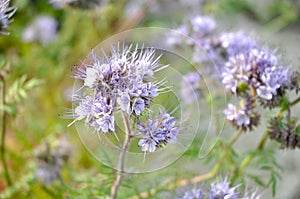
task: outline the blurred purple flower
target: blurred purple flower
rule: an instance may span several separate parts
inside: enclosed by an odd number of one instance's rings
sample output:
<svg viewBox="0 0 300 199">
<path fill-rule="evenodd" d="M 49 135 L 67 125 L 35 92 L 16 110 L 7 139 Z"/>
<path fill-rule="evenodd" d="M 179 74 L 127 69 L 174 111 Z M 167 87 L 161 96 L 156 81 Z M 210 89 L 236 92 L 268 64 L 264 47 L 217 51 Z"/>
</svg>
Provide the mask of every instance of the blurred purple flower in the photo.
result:
<svg viewBox="0 0 300 199">
<path fill-rule="evenodd" d="M 183 199 L 203 199 L 205 195 L 202 189 L 198 188 L 199 189 L 193 189 L 189 191 L 185 192 L 182 198 Z"/>
<path fill-rule="evenodd" d="M 184 76 L 182 81 L 181 82 L 181 90 L 180 90 L 182 98 L 185 103 L 189 104 L 196 100 L 200 96 L 200 92 L 201 86 L 200 87 L 201 78 L 200 74 L 196 71 L 197 72 L 190 72 Z"/>
<path fill-rule="evenodd" d="M 52 17 L 50 16 L 41 15 L 41 16 L 36 17 L 35 19 L 30 25 L 26 27 L 22 34 L 22 38 L 24 42 L 30 42 L 37 41 L 41 43 L 42 45 L 46 45 L 50 43 L 56 39 L 57 35 L 58 21 Z"/>
</svg>

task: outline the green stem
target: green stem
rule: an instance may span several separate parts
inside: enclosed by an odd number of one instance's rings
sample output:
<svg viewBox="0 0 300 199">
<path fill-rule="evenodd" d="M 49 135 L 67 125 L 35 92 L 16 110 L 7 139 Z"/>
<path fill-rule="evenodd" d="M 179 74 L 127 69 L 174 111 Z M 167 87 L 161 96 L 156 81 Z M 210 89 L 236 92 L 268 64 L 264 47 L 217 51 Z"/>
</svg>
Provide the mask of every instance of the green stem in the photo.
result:
<svg viewBox="0 0 300 199">
<path fill-rule="evenodd" d="M 2 100 L 1 107 L 2 119 L 1 138 L 1 146 L 0 150 L 1 156 L 1 161 L 3 165 L 4 173 L 7 184 L 10 186 L 12 185 L 12 182 L 9 174 L 8 167 L 6 159 L 6 149 L 5 145 L 6 130 L 7 114 L 4 108 L 5 104 L 6 104 L 5 97 L 6 82 L 4 77 L 0 73 L 0 77 L 2 84 Z"/>
<path fill-rule="evenodd" d="M 125 158 L 127 150 L 129 147 L 129 146 L 131 139 L 131 131 L 129 121 L 129 119 L 125 112 L 124 114 L 122 111 L 123 121 L 124 123 L 126 136 L 124 141 L 119 159 L 119 166 L 114 183 L 111 190 L 111 197 L 112 199 L 116 199 L 117 197 L 118 191 L 123 179 L 123 176 L 125 164 Z"/>
<path fill-rule="evenodd" d="M 299 103 L 300 101 L 300 97 L 298 97 L 298 98 L 291 102 L 290 105 L 291 106 L 293 106 Z"/>
</svg>

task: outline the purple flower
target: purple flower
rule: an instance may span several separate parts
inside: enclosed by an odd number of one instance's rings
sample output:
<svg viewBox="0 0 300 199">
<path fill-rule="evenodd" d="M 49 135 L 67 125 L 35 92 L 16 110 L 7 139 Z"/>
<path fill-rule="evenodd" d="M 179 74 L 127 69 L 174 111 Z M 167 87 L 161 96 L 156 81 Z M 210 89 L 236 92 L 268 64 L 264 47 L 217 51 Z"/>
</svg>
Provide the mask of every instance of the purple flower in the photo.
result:
<svg viewBox="0 0 300 199">
<path fill-rule="evenodd" d="M 243 54 L 238 54 L 230 58 L 226 63 L 222 73 L 222 82 L 225 86 L 226 90 L 228 90 L 234 93 L 240 94 L 238 88 L 241 84 L 247 87 L 245 90 L 249 90 L 249 86 L 257 90 L 257 95 L 261 98 L 267 100 L 273 100 L 274 96 L 277 96 L 279 88 L 281 92 L 285 89 L 289 87 L 290 82 L 289 77 L 288 68 L 281 66 L 277 66 L 277 59 L 274 54 L 271 53 L 265 49 L 261 50 L 253 49 L 247 53 Z"/>
<path fill-rule="evenodd" d="M 198 16 L 200 15 L 193 17 L 191 20 L 192 27 L 194 32 L 194 36 L 197 38 L 200 38 L 207 35 L 211 34 L 214 30 L 216 26 L 216 25 L 215 21 L 211 18 L 206 16 Z"/>
<path fill-rule="evenodd" d="M 92 113 L 93 105 L 93 99 L 89 96 L 85 96 L 87 97 L 82 98 L 79 104 L 75 109 L 75 112 L 76 120 L 81 120 L 87 117 Z"/>
<path fill-rule="evenodd" d="M 183 196 L 179 198 L 184 199 L 201 199 L 205 198 L 212 199 L 259 199 L 260 197 L 259 195 L 258 197 L 256 192 L 250 192 L 244 189 L 244 193 L 240 192 L 237 191 L 237 188 L 241 185 L 234 186 L 230 186 L 230 183 L 229 183 L 226 178 L 225 180 L 216 182 L 215 183 L 211 183 L 210 187 L 208 190 L 199 188 L 197 189 L 195 188 L 185 192 Z"/>
<path fill-rule="evenodd" d="M 143 110 L 144 112 L 145 107 L 145 103 L 143 99 L 139 98 L 136 98 L 133 103 L 132 107 L 132 111 L 135 112 L 136 115 L 140 115 Z"/>
<path fill-rule="evenodd" d="M 111 114 L 113 109 L 113 108 L 110 101 L 105 97 L 100 96 L 96 96 L 94 101 L 93 104 L 93 108 L 92 112 L 93 116 L 97 117 L 102 116 L 106 114 Z"/>
<path fill-rule="evenodd" d="M 52 17 L 50 16 L 41 15 L 41 16 L 36 17 L 36 18 L 32 23 L 28 25 L 22 34 L 22 38 L 24 42 L 28 42 L 37 41 L 41 43 L 42 45 L 46 45 L 50 43 L 56 39 L 57 35 L 58 21 Z"/>
<path fill-rule="evenodd" d="M 228 106 L 226 110 L 224 112 L 227 120 L 234 122 L 237 126 L 248 126 L 250 123 L 251 110 L 246 110 L 247 107 L 243 105 L 238 111 L 236 107 L 237 106 L 231 105 L 233 104 L 228 104 Z"/>
<path fill-rule="evenodd" d="M 14 13 L 15 13 L 16 9 L 15 7 L 9 7 L 9 0 L 1 0 L 0 5 L 0 34 L 4 35 L 8 35 L 10 33 L 6 32 L 6 30 L 8 27 L 8 26 L 11 21 L 10 19 Z"/>
<path fill-rule="evenodd" d="M 129 115 L 130 111 L 130 99 L 131 101 L 129 94 L 125 92 L 120 96 L 118 97 L 117 102 L 120 106 L 121 110 L 122 110 L 128 113 Z"/>
<path fill-rule="evenodd" d="M 241 31 L 237 31 L 239 32 L 234 32 L 224 33 L 219 36 L 219 38 L 221 45 L 226 51 L 227 56 L 229 57 L 237 55 L 237 54 L 246 53 L 253 49 L 257 48 L 257 44 L 255 40 L 254 40 L 243 32 Z"/>
<path fill-rule="evenodd" d="M 236 106 L 235 106 L 232 104 L 228 104 L 228 106 L 226 110 L 224 111 L 226 119 L 230 120 L 231 121 L 236 120 L 237 116 L 237 111 Z"/>
<path fill-rule="evenodd" d="M 147 151 L 151 153 L 155 151 L 156 149 L 156 143 L 153 139 L 149 138 L 142 138 L 138 143 L 138 145 L 142 147 L 142 149 L 140 149 L 144 152 L 148 152 Z"/>
<path fill-rule="evenodd" d="M 140 133 L 141 133 L 143 138 L 139 141 L 139 146 L 143 147 L 142 148 L 142 151 L 147 152 L 153 152 L 155 151 L 157 147 L 161 147 L 165 145 L 166 144 L 174 143 L 179 132 L 179 128 L 175 118 L 171 116 L 167 113 L 162 113 L 162 111 L 159 115 L 151 119 L 148 119 L 146 123 L 139 121 L 138 122 L 138 129 Z"/>
<path fill-rule="evenodd" d="M 109 115 L 104 115 L 103 117 L 95 120 L 95 124 L 94 125 L 96 126 L 94 126 L 97 131 L 99 131 L 101 129 L 102 132 L 105 133 L 109 132 L 109 131 L 113 132 L 115 131 L 114 124 L 114 117 Z"/>
<path fill-rule="evenodd" d="M 193 189 L 189 191 L 185 192 L 182 198 L 183 199 L 203 199 L 205 195 L 202 189 L 198 188 L 199 189 Z"/>
<path fill-rule="evenodd" d="M 255 105 L 255 98 L 247 96 L 242 100 L 240 102 L 240 107 L 238 108 L 230 103 L 225 111 L 224 111 L 226 119 L 236 127 L 238 128 L 242 128 L 244 130 L 252 129 L 252 127 L 257 125 L 259 121 L 259 116 L 255 111 L 254 109 Z"/>
<path fill-rule="evenodd" d="M 79 97 L 75 100 L 79 105 L 75 107 L 75 121 L 84 119 L 87 126 L 94 127 L 95 130 L 105 132 L 114 131 L 114 119 L 113 115 L 115 110 L 121 110 L 125 112 L 130 116 L 132 115 L 139 116 L 145 109 L 149 107 L 153 97 L 156 97 L 159 93 L 160 84 L 153 84 L 150 80 L 154 79 L 154 73 L 167 67 L 159 64 L 160 56 L 155 56 L 155 50 L 151 48 L 139 49 L 137 45 L 134 49 L 132 45 L 129 46 L 117 44 L 119 46 L 111 48 L 111 56 L 104 54 L 101 58 L 92 50 L 90 62 L 85 63 L 81 66 L 76 66 L 73 71 L 75 78 L 83 81 L 83 85 L 80 91 Z"/>
<path fill-rule="evenodd" d="M 237 185 L 236 187 L 230 187 L 229 182 L 225 181 L 212 184 L 211 183 L 211 187 L 209 195 L 209 199 L 226 199 L 224 198 L 229 199 L 238 199 L 239 193 L 236 192 Z"/>
</svg>

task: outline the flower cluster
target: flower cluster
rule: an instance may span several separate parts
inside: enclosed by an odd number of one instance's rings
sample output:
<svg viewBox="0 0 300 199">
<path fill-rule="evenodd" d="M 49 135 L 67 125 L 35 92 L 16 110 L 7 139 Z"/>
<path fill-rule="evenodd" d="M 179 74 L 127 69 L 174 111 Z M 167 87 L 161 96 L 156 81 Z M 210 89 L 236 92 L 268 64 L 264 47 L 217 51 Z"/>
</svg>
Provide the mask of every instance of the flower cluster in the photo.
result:
<svg viewBox="0 0 300 199">
<path fill-rule="evenodd" d="M 248 192 L 243 194 L 242 193 L 237 191 L 239 185 L 237 186 L 230 186 L 230 183 L 226 180 L 215 183 L 212 183 L 207 191 L 201 188 L 193 189 L 188 191 L 184 193 L 183 197 L 180 198 L 183 199 L 205 199 L 203 198 L 212 199 L 258 199 L 261 197 L 254 193 L 253 192 L 250 196 Z"/>
<path fill-rule="evenodd" d="M 15 13 L 16 9 L 15 7 L 9 7 L 9 0 L 1 0 L 0 5 L 0 34 L 4 35 L 8 35 L 10 33 L 6 32 L 6 30 L 8 28 L 8 24 L 12 21 L 10 19 L 14 13 Z"/>
<path fill-rule="evenodd" d="M 96 131 L 101 131 L 105 133 L 115 131 L 114 122 L 114 112 L 120 110 L 124 112 L 129 116 L 133 115 L 138 116 L 149 106 L 153 98 L 159 95 L 160 89 L 165 89 L 160 87 L 163 83 L 159 82 L 153 83 L 150 81 L 154 79 L 154 73 L 166 67 L 159 64 L 160 56 L 155 56 L 155 50 L 151 48 L 147 49 L 146 48 L 138 49 L 137 45 L 134 49 L 132 45 L 128 46 L 118 46 L 112 48 L 110 58 L 105 53 L 103 58 L 98 57 L 94 51 L 91 54 L 91 63 L 86 63 L 82 66 L 75 66 L 73 71 L 74 77 L 84 82 L 83 86 L 84 92 L 74 96 L 74 101 L 78 104 L 75 108 L 74 115 L 76 121 L 85 119 L 85 123 Z"/>
<path fill-rule="evenodd" d="M 22 35 L 22 38 L 24 42 L 28 42 L 37 41 L 44 45 L 46 45 L 51 42 L 55 40 L 57 36 L 58 21 L 50 16 L 42 15 L 36 18 L 33 22 L 26 27 Z"/>
<path fill-rule="evenodd" d="M 231 32 L 227 32 L 215 35 L 214 32 L 216 29 L 216 22 L 211 18 L 207 16 L 197 15 L 190 18 L 187 23 L 180 26 L 181 27 L 175 30 L 189 37 L 184 39 L 177 34 L 168 35 L 167 44 L 175 46 L 182 44 L 186 44 L 193 47 L 193 61 L 196 63 L 201 63 L 201 64 L 209 62 L 213 60 L 215 65 L 219 68 L 221 68 L 229 57 L 234 56 L 237 54 L 247 52 L 252 49 L 258 47 L 257 42 L 253 38 L 246 34 L 242 31 Z"/>
<path fill-rule="evenodd" d="M 289 88 L 290 83 L 289 78 L 288 68 L 283 66 L 278 65 L 276 56 L 265 49 L 263 50 L 253 49 L 247 53 L 243 54 L 237 54 L 236 56 L 232 57 L 226 62 L 223 74 L 222 75 L 223 80 L 222 81 L 226 89 L 236 94 L 241 90 L 242 92 L 245 91 L 245 87 L 250 89 L 251 87 L 257 91 L 257 95 L 264 100 L 271 101 L 278 101 L 277 99 L 283 96 L 285 89 Z"/>
<path fill-rule="evenodd" d="M 168 143 L 172 143 L 175 141 L 179 131 L 179 128 L 176 119 L 173 117 L 168 113 L 163 113 L 161 110 L 160 114 L 155 117 L 151 118 L 153 119 L 148 119 L 146 122 L 138 121 L 138 130 L 142 135 L 143 138 L 139 141 L 138 145 L 142 148 L 142 151 L 147 152 L 153 152 L 157 149 L 155 148 L 161 147 Z"/>
<path fill-rule="evenodd" d="M 185 27 L 185 29 L 180 29 L 193 39 L 183 40 L 182 44 L 185 43 L 193 48 L 193 57 L 195 63 L 200 63 L 206 66 L 211 59 L 221 73 L 221 77 L 222 83 L 227 91 L 241 98 L 241 104 L 239 109 L 230 103 L 225 111 L 225 115 L 228 121 L 238 128 L 241 127 L 245 130 L 251 129 L 258 124 L 259 116 L 256 110 L 256 101 L 259 101 L 262 107 L 271 109 L 279 105 L 285 95 L 287 90 L 299 91 L 299 74 L 290 72 L 289 68 L 281 64 L 276 52 L 259 46 L 258 42 L 248 35 L 241 31 L 214 34 L 216 23 L 209 17 L 197 15 L 193 17 L 185 24 L 180 27 Z"/>
</svg>

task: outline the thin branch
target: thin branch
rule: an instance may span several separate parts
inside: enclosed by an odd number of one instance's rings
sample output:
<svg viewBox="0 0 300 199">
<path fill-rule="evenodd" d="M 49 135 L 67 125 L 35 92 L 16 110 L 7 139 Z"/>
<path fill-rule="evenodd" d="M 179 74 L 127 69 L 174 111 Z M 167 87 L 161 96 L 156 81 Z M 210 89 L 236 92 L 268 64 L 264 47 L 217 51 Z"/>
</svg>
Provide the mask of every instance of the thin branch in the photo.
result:
<svg viewBox="0 0 300 199">
<path fill-rule="evenodd" d="M 6 103 L 5 99 L 5 95 L 6 83 L 5 78 L 0 73 L 0 77 L 2 84 L 2 100 L 1 107 L 2 119 L 1 138 L 1 146 L 0 150 L 1 156 L 1 161 L 3 165 L 4 173 L 7 184 L 10 186 L 12 185 L 12 182 L 9 174 L 8 167 L 5 155 L 6 155 L 5 139 L 6 135 L 6 130 L 7 114 L 4 107 Z"/>
<path fill-rule="evenodd" d="M 300 101 L 300 97 L 298 97 L 298 98 L 291 102 L 290 105 L 291 106 L 293 106 L 299 103 Z"/>
<path fill-rule="evenodd" d="M 125 128 L 125 131 L 126 135 L 125 140 L 123 144 L 121 153 L 119 159 L 119 166 L 114 183 L 111 190 L 111 197 L 112 199 L 116 199 L 117 197 L 118 191 L 123 179 L 123 176 L 125 164 L 125 158 L 127 150 L 129 147 L 129 146 L 131 139 L 131 131 L 128 116 L 125 114 L 127 113 L 122 112 L 123 120 Z"/>
</svg>

